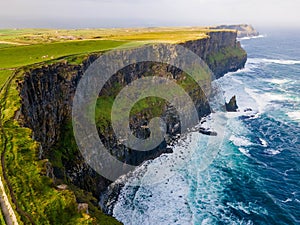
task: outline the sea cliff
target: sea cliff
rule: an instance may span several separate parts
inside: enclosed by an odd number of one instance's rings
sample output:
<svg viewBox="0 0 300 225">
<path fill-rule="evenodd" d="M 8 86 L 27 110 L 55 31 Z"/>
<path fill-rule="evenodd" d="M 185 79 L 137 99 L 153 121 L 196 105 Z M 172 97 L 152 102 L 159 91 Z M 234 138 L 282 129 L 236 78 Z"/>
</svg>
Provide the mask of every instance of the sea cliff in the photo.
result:
<svg viewBox="0 0 300 225">
<path fill-rule="evenodd" d="M 102 177 L 86 164 L 78 150 L 73 135 L 71 120 L 72 101 L 79 81 L 90 64 L 94 62 L 100 54 L 90 54 L 80 63 L 76 65 L 66 62 L 68 61 L 54 63 L 47 65 L 43 64 L 26 70 L 24 77 L 19 83 L 19 91 L 21 99 L 21 107 L 18 119 L 20 123 L 33 131 L 33 139 L 40 143 L 39 159 L 50 159 L 49 174 L 57 184 L 69 183 L 87 191 L 92 192 L 94 196 L 99 196 L 111 182 Z M 146 128 L 150 119 L 158 114 L 162 116 L 167 122 L 167 131 L 168 137 L 156 148 L 147 152 L 136 152 L 120 144 L 114 135 L 108 118 L 103 111 L 100 117 L 96 119 L 98 131 L 102 141 L 107 148 L 111 150 L 111 154 L 120 160 L 129 164 L 138 165 L 145 160 L 156 157 L 165 152 L 172 152 L 166 146 L 176 138 L 180 128 L 178 115 L 173 107 L 162 101 L 158 101 L 154 111 L 150 104 L 156 100 L 151 99 L 144 102 L 150 106 L 131 114 L 130 123 L 135 135 L 140 138 L 149 138 L 149 132 Z M 243 68 L 247 59 L 247 55 L 236 39 L 238 34 L 233 31 L 214 31 L 209 33 L 207 38 L 179 43 L 183 46 L 191 50 L 203 59 L 214 73 L 216 78 L 222 77 L 225 73 Z M 99 95 L 99 105 L 111 105 L 111 101 L 122 88 L 131 82 L 143 76 L 148 76 L 158 73 L 163 76 L 172 78 L 179 83 L 186 79 L 186 75 L 179 69 L 169 65 L 146 62 L 130 65 L 117 72 L 107 83 Z M 193 100 L 197 109 L 199 117 L 205 116 L 211 112 L 203 91 L 192 82 L 185 86 L 189 94 Z"/>
</svg>

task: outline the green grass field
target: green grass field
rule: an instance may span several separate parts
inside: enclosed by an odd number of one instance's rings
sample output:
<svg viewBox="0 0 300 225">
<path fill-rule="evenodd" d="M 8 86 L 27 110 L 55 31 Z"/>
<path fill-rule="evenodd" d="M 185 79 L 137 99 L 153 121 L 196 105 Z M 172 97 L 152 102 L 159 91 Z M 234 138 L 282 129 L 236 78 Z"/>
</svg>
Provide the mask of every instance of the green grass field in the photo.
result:
<svg viewBox="0 0 300 225">
<path fill-rule="evenodd" d="M 220 30 L 210 30 L 204 27 L 185 27 L 175 28 L 134 28 L 126 29 L 90 29 L 68 30 L 31 29 L 13 29 L 15 30 L 4 29 L 0 30 L 0 69 L 7 68 L 14 68 L 54 59 L 70 55 L 83 54 L 108 50 L 116 48 L 126 44 L 128 48 L 153 42 L 161 42 L 178 43 L 191 40 L 206 38 L 209 32 L 217 32 Z"/>
<path fill-rule="evenodd" d="M 188 40 L 192 40 L 201 38 L 206 37 L 207 32 L 214 32 L 219 30 L 210 30 L 209 27 L 165 27 L 157 28 L 126 28 L 104 29 L 77 29 L 65 30 L 59 29 L 55 30 L 47 29 L 16 29 L 12 30 L 6 29 L 0 29 L 0 42 L 3 41 L 15 42 L 21 44 L 31 44 L 57 42 L 64 42 L 70 40 L 89 40 L 93 39 L 102 40 L 146 40 L 157 41 L 180 42 Z"/>
</svg>

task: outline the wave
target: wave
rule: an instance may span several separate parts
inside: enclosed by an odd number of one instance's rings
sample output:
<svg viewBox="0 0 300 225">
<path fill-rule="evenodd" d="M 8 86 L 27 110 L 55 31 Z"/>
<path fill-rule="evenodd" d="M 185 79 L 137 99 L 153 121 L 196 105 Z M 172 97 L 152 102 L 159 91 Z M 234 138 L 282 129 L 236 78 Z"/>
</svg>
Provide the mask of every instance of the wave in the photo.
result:
<svg viewBox="0 0 300 225">
<path fill-rule="evenodd" d="M 290 80 L 286 79 L 264 79 L 264 81 L 271 83 L 280 85 L 283 84 L 290 82 Z"/>
<path fill-rule="evenodd" d="M 251 157 L 250 153 L 248 152 L 250 151 L 244 148 L 238 148 L 241 153 L 248 157 Z"/>
<path fill-rule="evenodd" d="M 244 137 L 241 136 L 239 137 L 232 135 L 229 139 L 234 145 L 239 147 L 242 146 L 249 146 L 253 145 L 253 143 L 249 141 L 249 140 Z"/>
<path fill-rule="evenodd" d="M 264 147 L 268 147 L 268 145 L 267 141 L 261 138 L 259 138 L 260 141 L 262 146 Z"/>
<path fill-rule="evenodd" d="M 287 102 L 291 100 L 291 98 L 284 93 L 281 94 L 277 93 L 261 93 L 255 90 L 249 88 L 245 88 L 245 92 L 256 102 L 256 108 L 255 107 L 251 109 L 256 109 L 257 109 L 258 113 L 264 113 L 271 105 L 274 109 L 275 108 L 281 107 L 282 103 L 283 102 Z"/>
<path fill-rule="evenodd" d="M 264 152 L 269 155 L 277 155 L 281 153 L 281 151 L 280 150 L 272 149 L 266 149 Z"/>
<path fill-rule="evenodd" d="M 258 35 L 256 36 L 247 37 L 237 38 L 238 41 L 247 40 L 255 39 L 268 37 L 265 35 Z"/>
<path fill-rule="evenodd" d="M 194 146 L 187 149 L 185 146 L 181 145 L 175 146 L 172 154 L 164 154 L 157 158 L 146 162 L 147 166 L 140 173 L 141 167 L 139 167 L 133 172 L 133 176 L 126 182 L 119 195 L 118 200 L 113 209 L 113 216 L 126 225 L 153 224 L 174 224 L 175 221 L 181 224 L 190 224 L 191 218 L 192 216 L 186 203 L 187 195 L 189 188 L 187 180 L 177 171 L 184 167 L 182 162 L 189 158 L 190 153 L 187 151 L 196 149 L 198 136 L 201 134 L 192 133 L 192 138 L 188 137 L 186 141 L 189 142 L 189 146 Z M 155 180 L 160 180 L 160 182 L 156 182 Z M 134 186 L 139 183 L 139 186 Z"/>
<path fill-rule="evenodd" d="M 247 63 L 250 64 L 272 64 L 289 65 L 293 65 L 300 64 L 300 60 L 284 59 L 276 59 L 260 58 L 248 58 L 248 59 Z"/>
</svg>

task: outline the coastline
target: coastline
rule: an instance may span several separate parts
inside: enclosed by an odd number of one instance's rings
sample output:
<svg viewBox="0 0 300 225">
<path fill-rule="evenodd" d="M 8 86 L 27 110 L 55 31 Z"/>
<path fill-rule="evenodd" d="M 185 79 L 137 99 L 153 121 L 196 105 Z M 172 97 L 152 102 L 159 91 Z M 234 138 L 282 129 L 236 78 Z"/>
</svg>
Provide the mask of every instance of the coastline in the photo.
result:
<svg viewBox="0 0 300 225">
<path fill-rule="evenodd" d="M 104 188 L 108 186 L 109 182 L 105 181 L 92 171 L 77 154 L 76 149 L 73 145 L 71 137 L 66 132 L 67 124 L 64 122 L 68 120 L 70 113 L 70 105 L 73 92 L 76 88 L 77 83 L 86 68 L 97 58 L 97 54 L 90 54 L 79 64 L 70 63 L 64 59 L 60 61 L 46 64 L 42 63 L 26 67 L 19 72 L 18 79 L 14 84 L 20 95 L 15 99 L 21 102 L 21 109 L 16 114 L 13 119 L 28 127 L 33 131 L 32 136 L 27 129 L 26 132 L 34 138 L 33 139 L 40 142 L 40 146 L 36 143 L 34 149 L 38 148 L 40 160 L 44 162 L 46 169 L 44 173 L 49 175 L 55 187 L 70 182 L 70 190 L 74 184 L 76 188 L 81 188 L 93 193 L 93 195 L 99 197 L 97 193 L 102 192 Z M 222 32 L 214 32 L 211 39 L 204 39 L 183 43 L 185 47 L 190 48 L 198 54 L 206 59 L 219 76 L 223 75 L 224 71 L 233 71 L 243 67 L 247 57 L 245 52 L 236 40 L 236 33 L 231 31 Z M 188 90 L 195 95 L 199 109 L 204 106 L 201 98 L 201 93 L 195 89 Z M 173 76 L 181 73 L 168 67 L 162 67 L 157 70 L 167 75 L 169 72 Z M 163 145 L 158 153 L 153 154 L 139 160 L 143 161 L 148 158 L 155 158 L 166 151 L 167 144 Z M 70 161 L 65 164 L 54 156 L 63 154 L 64 158 L 75 158 L 75 161 Z M 88 201 L 75 191 L 76 199 L 79 205 Z M 144 73 L 150 64 L 141 65 L 142 70 L 138 73 Z M 70 155 L 60 152 L 66 148 L 68 149 Z M 124 71 L 125 74 L 130 74 L 132 67 Z M 138 74 L 136 74 L 126 82 L 135 79 Z M 122 83 L 120 75 L 115 81 Z M 64 134 L 66 139 L 63 142 L 60 135 Z M 111 86 L 107 86 L 105 90 L 112 90 Z M 93 184 L 87 186 L 86 182 L 87 180 Z M 122 148 L 121 151 L 130 152 L 129 150 Z M 138 158 L 133 155 L 128 155 L 133 159 Z M 38 104 L 29 104 L 34 100 Z M 51 90 L 55 86 L 58 90 Z M 176 122 L 171 125 L 176 127 Z M 108 140 L 108 144 L 113 143 Z M 48 155 L 53 158 L 48 159 Z"/>
</svg>

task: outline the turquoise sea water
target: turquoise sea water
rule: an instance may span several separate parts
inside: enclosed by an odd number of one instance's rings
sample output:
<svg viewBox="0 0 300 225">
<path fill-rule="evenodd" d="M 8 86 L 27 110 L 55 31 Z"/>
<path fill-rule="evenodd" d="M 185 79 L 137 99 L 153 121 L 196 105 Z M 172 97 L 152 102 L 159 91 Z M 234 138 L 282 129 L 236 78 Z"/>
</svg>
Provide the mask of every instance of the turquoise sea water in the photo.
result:
<svg viewBox="0 0 300 225">
<path fill-rule="evenodd" d="M 283 33 L 268 33 L 264 37 L 240 41 L 248 53 L 248 61 L 245 69 L 237 72 L 231 73 L 216 81 L 223 89 L 227 101 L 232 96 L 236 94 L 240 112 L 228 114 L 225 132 L 220 145 L 212 147 L 218 148 L 218 153 L 212 162 L 207 168 L 203 168 L 203 152 L 207 147 L 207 137 L 196 132 L 189 134 L 186 140 L 174 147 L 174 153 L 165 155 L 146 163 L 138 169 L 135 176 L 128 181 L 122 190 L 117 203 L 114 208 L 113 215 L 125 224 L 250 224 L 300 224 L 300 37 L 299 33 Z M 217 132 L 219 127 L 214 127 L 213 123 L 218 123 L 220 115 L 212 115 L 207 122 L 207 126 L 213 126 Z M 166 175 L 155 183 L 148 181 L 157 177 L 162 173 Z M 139 187 L 130 186 L 139 179 Z"/>
</svg>

